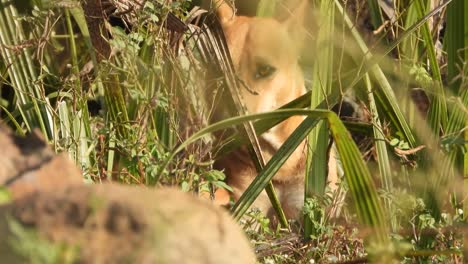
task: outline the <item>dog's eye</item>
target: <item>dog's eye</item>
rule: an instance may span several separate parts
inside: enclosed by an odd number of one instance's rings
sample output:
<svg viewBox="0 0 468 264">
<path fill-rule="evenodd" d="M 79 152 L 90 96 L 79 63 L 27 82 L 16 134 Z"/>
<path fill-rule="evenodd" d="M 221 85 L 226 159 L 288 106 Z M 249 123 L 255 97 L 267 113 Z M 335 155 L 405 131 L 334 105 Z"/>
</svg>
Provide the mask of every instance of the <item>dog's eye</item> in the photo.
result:
<svg viewBox="0 0 468 264">
<path fill-rule="evenodd" d="M 272 75 L 276 70 L 275 68 L 269 65 L 261 64 L 259 66 L 258 64 L 255 74 L 255 79 L 259 79 L 266 78 Z"/>
</svg>

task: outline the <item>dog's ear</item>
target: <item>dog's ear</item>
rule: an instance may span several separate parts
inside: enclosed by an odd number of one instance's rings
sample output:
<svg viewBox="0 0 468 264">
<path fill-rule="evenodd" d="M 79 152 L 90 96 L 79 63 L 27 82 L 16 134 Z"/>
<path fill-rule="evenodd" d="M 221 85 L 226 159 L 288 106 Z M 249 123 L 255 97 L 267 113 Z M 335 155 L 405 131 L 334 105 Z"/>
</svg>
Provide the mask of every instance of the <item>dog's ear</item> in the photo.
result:
<svg viewBox="0 0 468 264">
<path fill-rule="evenodd" d="M 300 0 L 298 5 L 291 11 L 288 11 L 288 16 L 283 22 L 288 29 L 293 40 L 299 44 L 304 41 L 305 34 L 304 29 L 304 23 L 305 19 L 308 9 L 308 0 Z"/>
<path fill-rule="evenodd" d="M 215 4 L 216 13 L 222 25 L 225 25 L 230 23 L 234 21 L 235 17 L 235 10 L 233 6 L 232 6 L 224 0 L 213 0 L 214 6 Z"/>
</svg>

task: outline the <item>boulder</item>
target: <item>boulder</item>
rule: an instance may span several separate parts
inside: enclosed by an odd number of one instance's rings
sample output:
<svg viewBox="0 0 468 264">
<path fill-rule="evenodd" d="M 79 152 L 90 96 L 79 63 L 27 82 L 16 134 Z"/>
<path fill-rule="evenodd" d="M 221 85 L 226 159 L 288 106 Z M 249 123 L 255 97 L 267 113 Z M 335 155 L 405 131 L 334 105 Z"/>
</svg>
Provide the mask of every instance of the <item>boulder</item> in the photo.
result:
<svg viewBox="0 0 468 264">
<path fill-rule="evenodd" d="M 175 189 L 166 188 L 152 189 L 111 184 L 100 185 L 71 185 L 51 191 L 40 191 L 13 201 L 0 207 L 0 263 L 26 263 L 33 259 L 38 259 L 45 250 L 40 247 L 45 245 L 51 251 L 46 262 L 61 263 L 68 257 L 67 262 L 76 263 L 182 263 L 190 264 L 231 263 L 255 263 L 255 255 L 241 228 L 231 219 L 228 213 L 206 201 Z M 33 235 L 33 239 L 24 237 L 24 233 Z"/>
<path fill-rule="evenodd" d="M 38 190 L 53 190 L 59 186 L 63 186 L 71 184 L 82 184 L 83 180 L 81 172 L 69 158 L 66 153 L 56 154 L 48 145 L 38 130 L 35 130 L 27 136 L 23 137 L 14 134 L 11 130 L 4 126 L 0 126 L 0 186 L 6 187 L 12 194 L 14 198 L 18 198 Z"/>
</svg>

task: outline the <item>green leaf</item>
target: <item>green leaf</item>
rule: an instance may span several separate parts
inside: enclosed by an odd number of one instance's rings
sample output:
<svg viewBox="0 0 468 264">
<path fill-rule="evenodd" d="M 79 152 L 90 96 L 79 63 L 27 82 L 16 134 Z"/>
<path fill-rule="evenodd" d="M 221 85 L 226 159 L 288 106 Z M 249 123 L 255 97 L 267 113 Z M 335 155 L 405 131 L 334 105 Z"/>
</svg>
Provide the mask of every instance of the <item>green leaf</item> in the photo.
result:
<svg viewBox="0 0 468 264">
<path fill-rule="evenodd" d="M 233 192 L 233 189 L 228 185 L 224 182 L 222 181 L 216 181 L 212 183 L 217 187 L 225 189 L 231 192 Z"/>
<path fill-rule="evenodd" d="M 445 92 L 443 86 L 442 79 L 436 55 L 434 44 L 432 39 L 432 35 L 429 29 L 428 21 L 422 25 L 422 33 L 427 54 L 429 60 L 429 64 L 435 83 L 433 87 L 434 91 L 434 97 L 431 103 L 428 116 L 430 125 L 433 130 L 434 135 L 438 135 L 441 130 L 445 130 L 448 120 Z M 422 0 L 415 0 L 416 9 L 419 17 L 423 17 L 425 14 L 425 8 Z"/>
<path fill-rule="evenodd" d="M 219 181 L 221 181 L 225 179 L 226 178 L 225 174 L 221 171 L 217 170 L 210 170 L 204 174 L 205 179 L 210 182 Z"/>
<path fill-rule="evenodd" d="M 393 189 L 392 170 L 391 170 L 389 158 L 386 145 L 385 136 L 382 131 L 383 129 L 372 90 L 372 85 L 369 76 L 365 76 L 365 83 L 367 87 L 370 110 L 372 118 L 373 129 L 374 133 L 374 142 L 377 153 L 377 158 L 379 170 L 379 174 L 384 188 L 388 193 L 392 193 Z M 397 229 L 397 225 L 395 217 L 393 213 L 393 208 L 391 202 L 386 203 L 387 212 L 389 213 L 390 221 L 389 221 L 393 230 Z"/>
<path fill-rule="evenodd" d="M 11 192 L 10 194 L 9 190 L 2 186 L 0 186 L 0 205 L 5 204 L 11 201 L 12 199 Z"/>
<path fill-rule="evenodd" d="M 312 74 L 311 95 L 311 109 L 316 108 L 332 91 L 334 67 L 334 52 L 333 41 L 335 32 L 334 28 L 335 20 L 335 10 L 333 2 L 326 0 L 321 0 L 320 7 L 321 24 L 317 39 L 317 52 L 317 57 Z M 305 193 L 305 199 L 311 198 L 316 195 L 322 196 L 325 192 L 328 173 L 328 167 L 327 156 L 329 140 L 328 128 L 326 122 L 319 122 L 316 128 L 312 130 L 308 137 L 307 163 L 306 170 Z M 304 237 L 307 238 L 313 233 L 317 233 L 313 229 L 313 220 L 308 217 L 304 217 Z"/>
<path fill-rule="evenodd" d="M 265 166 L 263 170 L 258 174 L 250 185 L 241 196 L 232 209 L 234 218 L 239 220 L 250 207 L 259 195 L 281 167 L 286 162 L 289 157 L 315 126 L 318 122 L 317 118 L 309 117 L 304 120 L 278 150 Z M 302 113 L 313 112 L 309 110 L 303 110 Z M 317 112 L 318 110 L 312 113 L 327 113 L 325 112 Z"/>
<path fill-rule="evenodd" d="M 270 17 L 274 15 L 275 10 L 277 3 L 278 0 L 261 0 L 258 2 L 257 11 L 257 16 L 262 17 Z"/>
</svg>

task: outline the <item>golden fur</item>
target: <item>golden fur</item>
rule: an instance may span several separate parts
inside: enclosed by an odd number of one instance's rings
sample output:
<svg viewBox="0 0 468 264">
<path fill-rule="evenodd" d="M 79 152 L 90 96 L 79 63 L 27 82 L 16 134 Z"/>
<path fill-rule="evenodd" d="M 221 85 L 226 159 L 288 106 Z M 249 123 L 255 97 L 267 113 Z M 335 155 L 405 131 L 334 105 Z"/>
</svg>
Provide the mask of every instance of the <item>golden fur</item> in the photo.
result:
<svg viewBox="0 0 468 264">
<path fill-rule="evenodd" d="M 242 87 L 240 93 L 249 113 L 256 113 L 274 110 L 306 93 L 303 76 L 298 61 L 301 49 L 302 37 L 301 30 L 307 1 L 303 1 L 290 18 L 285 21 L 281 22 L 271 18 L 236 16 L 234 10 L 222 0 L 216 3 L 217 13 L 222 25 L 237 75 L 249 89 Z M 304 198 L 305 152 L 306 143 L 302 142 L 274 177 L 273 182 L 284 210 L 288 218 L 297 218 L 299 211 L 302 207 Z M 234 190 L 233 197 L 237 200 L 249 185 L 257 174 L 254 166 L 245 148 L 241 148 L 216 162 L 216 166 L 224 170 L 227 176 L 228 183 Z M 265 159 L 268 161 L 285 141 L 305 118 L 301 116 L 295 116 L 288 119 L 261 135 L 259 139 Z M 269 216 L 273 216 L 272 208 L 266 193 L 262 192 L 253 205 Z M 331 167 L 330 172 L 335 170 Z"/>
</svg>

